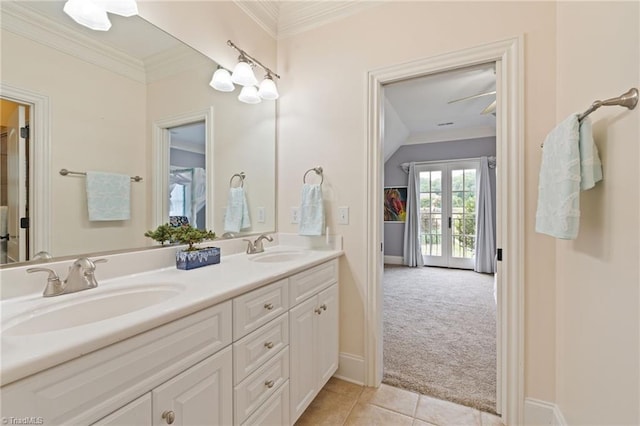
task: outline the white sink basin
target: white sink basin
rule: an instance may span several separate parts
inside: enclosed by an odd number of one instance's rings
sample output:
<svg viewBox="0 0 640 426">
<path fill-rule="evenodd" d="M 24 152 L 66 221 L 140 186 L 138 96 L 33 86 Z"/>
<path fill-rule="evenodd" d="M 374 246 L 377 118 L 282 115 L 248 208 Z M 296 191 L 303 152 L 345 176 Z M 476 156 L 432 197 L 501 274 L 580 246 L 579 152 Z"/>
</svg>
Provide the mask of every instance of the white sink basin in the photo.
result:
<svg viewBox="0 0 640 426">
<path fill-rule="evenodd" d="M 307 255 L 307 253 L 303 251 L 279 251 L 275 252 L 269 252 L 248 257 L 252 261 L 262 263 L 273 263 L 286 262 L 296 260 L 301 258 Z"/>
<path fill-rule="evenodd" d="M 133 288 L 101 291 L 97 288 L 83 291 L 71 300 L 63 300 L 68 295 L 54 296 L 61 299 L 52 303 L 44 302 L 37 308 L 27 313 L 3 320 L 2 334 L 6 336 L 13 336 L 37 334 L 66 329 L 104 320 L 137 311 L 166 301 L 180 294 L 184 288 L 180 285 L 174 284 L 155 285 L 137 285 Z"/>
</svg>

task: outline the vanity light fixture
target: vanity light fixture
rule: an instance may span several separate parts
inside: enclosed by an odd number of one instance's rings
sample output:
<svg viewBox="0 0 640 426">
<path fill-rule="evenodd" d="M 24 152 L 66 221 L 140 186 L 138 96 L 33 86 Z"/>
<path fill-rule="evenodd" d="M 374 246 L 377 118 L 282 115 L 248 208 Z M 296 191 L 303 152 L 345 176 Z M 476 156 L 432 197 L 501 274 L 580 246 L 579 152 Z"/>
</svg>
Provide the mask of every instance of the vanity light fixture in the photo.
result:
<svg viewBox="0 0 640 426">
<path fill-rule="evenodd" d="M 64 12 L 72 18 L 76 22 L 93 30 L 102 31 L 108 31 L 112 25 L 106 13 L 112 13 L 127 17 L 133 16 L 138 14 L 138 10 L 136 0 L 67 0 L 63 8 Z"/>
<path fill-rule="evenodd" d="M 232 92 L 235 88 L 231 78 L 231 75 L 228 70 L 218 65 L 217 69 L 214 73 L 210 83 L 210 86 L 217 90 L 225 92 Z"/>
<path fill-rule="evenodd" d="M 242 102 L 253 104 L 258 103 L 262 100 L 274 100 L 278 98 L 279 94 L 273 77 L 280 78 L 280 76 L 265 66 L 229 40 L 228 39 L 227 44 L 239 52 L 239 61 L 230 77 L 230 82 L 243 86 L 238 98 Z M 211 80 L 210 85 L 214 88 L 221 91 L 232 91 L 233 89 L 227 83 L 227 78 L 224 74 L 224 68 L 218 67 Z M 258 85 L 258 81 L 255 76 L 252 68 L 257 66 L 261 68 L 266 72 L 264 80 Z"/>
</svg>

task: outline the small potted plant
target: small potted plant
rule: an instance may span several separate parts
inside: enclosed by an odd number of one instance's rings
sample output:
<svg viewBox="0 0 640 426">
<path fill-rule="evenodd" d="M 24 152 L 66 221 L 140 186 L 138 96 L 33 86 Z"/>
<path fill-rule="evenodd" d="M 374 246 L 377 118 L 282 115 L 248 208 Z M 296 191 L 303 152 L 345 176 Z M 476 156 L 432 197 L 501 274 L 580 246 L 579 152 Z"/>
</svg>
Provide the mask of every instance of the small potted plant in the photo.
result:
<svg viewBox="0 0 640 426">
<path fill-rule="evenodd" d="M 218 263 L 220 262 L 220 249 L 217 247 L 211 247 L 199 248 L 195 245 L 207 240 L 213 240 L 216 236 L 214 232 L 195 228 L 188 224 L 176 227 L 167 224 L 159 226 L 156 230 L 146 232 L 145 236 L 149 237 L 159 242 L 164 245 L 165 240 L 174 243 L 187 244 L 188 248 L 180 249 L 176 252 L 176 267 L 179 269 L 187 270 Z"/>
<path fill-rule="evenodd" d="M 162 246 L 167 242 L 171 242 L 172 238 L 172 233 L 174 228 L 167 223 L 157 227 L 156 229 L 145 232 L 144 236 L 151 238 L 156 241 L 161 243 Z"/>
</svg>

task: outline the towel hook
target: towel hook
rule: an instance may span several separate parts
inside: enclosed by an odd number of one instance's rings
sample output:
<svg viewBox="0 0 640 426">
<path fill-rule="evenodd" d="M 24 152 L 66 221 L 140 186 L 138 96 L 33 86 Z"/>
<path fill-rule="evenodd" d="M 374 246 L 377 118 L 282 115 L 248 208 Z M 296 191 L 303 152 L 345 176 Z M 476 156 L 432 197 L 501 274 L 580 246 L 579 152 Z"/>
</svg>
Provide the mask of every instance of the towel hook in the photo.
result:
<svg viewBox="0 0 640 426">
<path fill-rule="evenodd" d="M 241 187 L 242 188 L 244 184 L 244 180 L 246 176 L 244 172 L 239 172 L 241 173 L 234 174 L 230 179 L 229 186 L 232 187 L 233 187 L 233 181 L 236 177 L 240 179 L 240 183 L 239 187 Z"/>
<path fill-rule="evenodd" d="M 306 178 L 308 174 L 309 173 L 313 171 L 314 172 L 321 177 L 321 181 L 320 184 L 321 186 L 324 180 L 323 169 L 321 166 L 317 166 L 319 167 L 310 168 L 312 169 L 307 170 L 303 176 L 303 184 L 306 184 Z"/>
</svg>

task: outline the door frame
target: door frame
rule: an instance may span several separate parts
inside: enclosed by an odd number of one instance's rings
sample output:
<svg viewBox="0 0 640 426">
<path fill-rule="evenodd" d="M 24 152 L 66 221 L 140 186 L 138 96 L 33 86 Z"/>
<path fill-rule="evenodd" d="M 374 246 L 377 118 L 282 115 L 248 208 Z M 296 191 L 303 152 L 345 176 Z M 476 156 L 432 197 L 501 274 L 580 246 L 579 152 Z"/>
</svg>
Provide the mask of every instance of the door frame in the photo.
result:
<svg viewBox="0 0 640 426">
<path fill-rule="evenodd" d="M 206 191 L 206 202 L 207 208 L 205 229 L 214 229 L 215 209 L 210 207 L 214 204 L 214 132 L 214 107 L 175 115 L 165 119 L 157 120 L 152 123 L 152 156 L 153 160 L 152 171 L 152 218 L 153 222 L 152 227 L 160 226 L 168 221 L 169 203 L 166 190 L 169 186 L 169 158 L 170 136 L 168 129 L 201 121 L 205 121 Z"/>
<path fill-rule="evenodd" d="M 504 256 L 502 262 L 498 262 L 497 323 L 497 408 L 505 424 L 522 424 L 524 419 L 524 181 L 524 36 L 520 36 L 406 63 L 382 68 L 368 72 L 367 170 L 366 267 L 364 323 L 364 351 L 365 385 L 378 387 L 381 383 L 383 371 L 382 296 L 383 252 L 382 248 L 383 234 L 382 198 L 383 178 L 382 122 L 383 114 L 383 84 L 484 63 L 496 62 L 497 108 L 496 122 L 497 186 L 497 247 L 501 248 Z"/>
<path fill-rule="evenodd" d="M 49 96 L 0 82 L 0 97 L 17 103 L 30 105 L 29 118 L 29 163 L 38 167 L 30 167 L 30 177 L 29 214 L 31 231 L 29 236 L 30 260 L 36 252 L 44 251 L 51 252 L 52 201 L 51 192 L 51 113 Z"/>
</svg>

